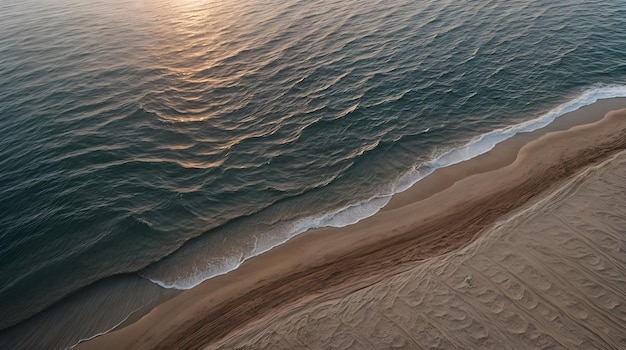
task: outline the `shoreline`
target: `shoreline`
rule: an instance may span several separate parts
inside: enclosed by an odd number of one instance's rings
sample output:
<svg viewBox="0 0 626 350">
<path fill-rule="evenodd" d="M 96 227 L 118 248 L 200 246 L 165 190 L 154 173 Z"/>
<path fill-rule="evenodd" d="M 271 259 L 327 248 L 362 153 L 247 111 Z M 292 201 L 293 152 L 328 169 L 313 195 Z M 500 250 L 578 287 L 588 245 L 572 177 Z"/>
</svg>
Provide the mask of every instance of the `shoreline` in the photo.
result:
<svg viewBox="0 0 626 350">
<path fill-rule="evenodd" d="M 626 122 L 614 112 L 596 123 L 569 128 L 575 117 L 568 122 L 561 117 L 538 133 L 516 136 L 500 144 L 486 154 L 435 172 L 406 191 L 394 196 L 389 204 L 378 213 L 355 224 L 341 228 L 326 228 L 307 232 L 270 251 L 246 261 L 238 269 L 206 281 L 162 304 L 138 321 L 128 326 L 78 345 L 75 349 L 122 348 L 197 348 L 218 340 L 272 313 L 284 312 L 291 306 L 315 299 L 326 299 L 367 286 L 388 275 L 398 273 L 427 258 L 444 254 L 467 245 L 483 230 L 584 168 L 626 147 Z M 577 110 L 583 121 L 599 120 L 607 111 L 626 104 L 623 99 L 607 99 Z"/>
</svg>

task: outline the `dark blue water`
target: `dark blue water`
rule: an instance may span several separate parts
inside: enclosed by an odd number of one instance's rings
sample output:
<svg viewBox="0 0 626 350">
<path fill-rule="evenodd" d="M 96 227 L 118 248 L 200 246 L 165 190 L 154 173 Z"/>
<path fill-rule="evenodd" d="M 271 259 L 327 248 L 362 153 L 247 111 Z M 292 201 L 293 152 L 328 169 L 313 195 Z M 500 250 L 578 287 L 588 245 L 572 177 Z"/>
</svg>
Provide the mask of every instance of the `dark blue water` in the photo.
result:
<svg viewBox="0 0 626 350">
<path fill-rule="evenodd" d="M 142 314 L 174 289 L 188 289 L 203 280 L 237 267 L 241 262 L 313 227 L 346 225 L 372 214 L 387 202 L 390 195 L 405 188 L 435 168 L 475 156 L 519 131 L 534 129 L 568 111 L 601 98 L 626 95 L 626 1 L 371 1 L 330 1 L 272 0 L 268 1 L 116 0 L 93 2 L 81 0 L 7 1 L 0 2 L 0 310 L 0 344 L 25 345 L 26 334 L 38 328 L 39 346 L 63 348 L 112 328 L 132 313 Z M 80 312 L 88 303 L 90 316 L 108 309 L 104 322 Z M 57 328 L 71 318 L 78 325 Z"/>
</svg>

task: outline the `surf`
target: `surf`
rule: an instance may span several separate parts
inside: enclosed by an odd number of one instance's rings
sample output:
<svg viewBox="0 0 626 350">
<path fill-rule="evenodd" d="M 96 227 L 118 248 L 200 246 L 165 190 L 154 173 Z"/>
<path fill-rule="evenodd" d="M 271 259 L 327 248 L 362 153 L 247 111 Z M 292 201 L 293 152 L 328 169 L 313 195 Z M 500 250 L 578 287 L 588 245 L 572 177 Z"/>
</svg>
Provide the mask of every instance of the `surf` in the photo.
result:
<svg viewBox="0 0 626 350">
<path fill-rule="evenodd" d="M 290 221 L 280 221 L 267 225 L 247 236 L 242 233 L 245 229 L 245 223 L 227 233 L 211 231 L 184 244 L 179 250 L 139 272 L 140 276 L 164 288 L 183 290 L 190 289 L 209 279 L 225 274 L 236 269 L 246 261 L 286 242 L 292 238 L 311 230 L 327 227 L 342 227 L 356 223 L 375 214 L 387 204 L 393 195 L 404 191 L 438 169 L 447 167 L 479 156 L 491 150 L 498 144 L 520 133 L 531 132 L 545 127 L 563 115 L 603 99 L 626 97 L 626 85 L 597 85 L 583 91 L 579 96 L 562 104 L 535 118 L 523 122 L 487 132 L 468 141 L 460 147 L 447 150 L 431 156 L 430 160 L 416 165 L 385 190 L 368 199 L 350 204 L 336 209 Z M 248 218 L 248 224 L 252 224 L 256 220 L 260 222 L 266 221 L 267 209 Z"/>
</svg>

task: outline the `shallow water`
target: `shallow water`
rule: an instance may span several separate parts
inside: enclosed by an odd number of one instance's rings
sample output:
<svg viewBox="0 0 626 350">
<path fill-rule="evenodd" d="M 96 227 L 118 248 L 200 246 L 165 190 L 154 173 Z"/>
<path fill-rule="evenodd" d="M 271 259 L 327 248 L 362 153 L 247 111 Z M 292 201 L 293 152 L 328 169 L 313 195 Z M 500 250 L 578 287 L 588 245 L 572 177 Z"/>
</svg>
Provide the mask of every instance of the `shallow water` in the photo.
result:
<svg viewBox="0 0 626 350">
<path fill-rule="evenodd" d="M 314 226 L 345 225 L 377 211 L 389 197 L 435 168 L 479 154 L 498 141 L 530 126 L 526 122 L 540 118 L 537 127 L 571 108 L 592 102 L 599 97 L 626 96 L 626 68 L 622 49 L 626 43 L 626 1 L 568 1 L 550 5 L 542 1 L 420 2 L 401 0 L 372 2 L 340 1 L 135 1 L 42 0 L 0 3 L 0 247 L 0 330 L 0 343 L 22 338 L 26 329 L 54 327 L 41 322 L 68 305 L 105 303 L 122 281 L 156 297 L 169 292 L 158 286 L 186 288 L 237 266 L 240 262 Z M 82 319 L 55 347 L 62 348 L 106 330 L 124 318 L 91 324 Z M 117 298 L 129 298 L 126 314 L 151 303 L 120 293 Z"/>
</svg>

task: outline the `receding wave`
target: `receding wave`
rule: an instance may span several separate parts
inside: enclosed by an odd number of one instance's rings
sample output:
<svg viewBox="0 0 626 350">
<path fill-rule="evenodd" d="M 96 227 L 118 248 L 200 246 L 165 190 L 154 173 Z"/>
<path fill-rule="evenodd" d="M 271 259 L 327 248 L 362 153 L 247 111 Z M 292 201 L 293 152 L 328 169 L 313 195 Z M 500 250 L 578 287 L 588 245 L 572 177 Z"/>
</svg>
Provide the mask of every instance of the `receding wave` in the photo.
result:
<svg viewBox="0 0 626 350">
<path fill-rule="evenodd" d="M 594 103 L 601 99 L 620 97 L 626 97 L 626 85 L 606 85 L 588 89 L 576 98 L 563 104 L 536 118 L 522 123 L 491 131 L 475 138 L 460 147 L 443 152 L 430 160 L 416 165 L 414 169 L 400 177 L 397 183 L 388 190 L 364 201 L 355 203 L 330 211 L 290 221 L 262 224 L 267 213 L 261 213 L 250 218 L 250 221 L 259 221 L 254 224 L 247 222 L 231 225 L 211 231 L 198 239 L 191 241 L 176 252 L 142 271 L 140 275 L 164 288 L 189 289 L 208 279 L 224 274 L 237 268 L 245 261 L 277 246 L 300 234 L 313 229 L 325 227 L 341 227 L 353 224 L 376 213 L 387 204 L 393 194 L 403 191 L 434 171 L 475 157 L 487 152 L 499 143 L 510 138 L 519 133 L 528 132 L 542 128 L 564 114 Z"/>
</svg>

